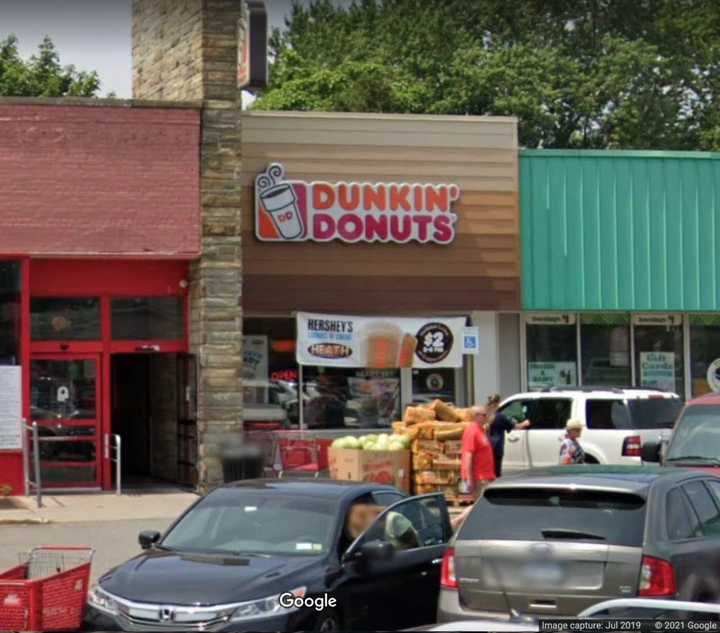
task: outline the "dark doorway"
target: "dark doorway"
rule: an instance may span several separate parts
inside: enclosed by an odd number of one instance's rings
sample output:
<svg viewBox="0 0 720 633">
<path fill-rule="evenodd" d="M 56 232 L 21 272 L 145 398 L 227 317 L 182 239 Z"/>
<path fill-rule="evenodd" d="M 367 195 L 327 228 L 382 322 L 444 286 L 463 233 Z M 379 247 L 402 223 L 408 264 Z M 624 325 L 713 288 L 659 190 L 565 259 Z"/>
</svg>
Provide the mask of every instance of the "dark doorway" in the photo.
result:
<svg viewBox="0 0 720 633">
<path fill-rule="evenodd" d="M 124 488 L 178 482 L 178 359 L 176 354 L 134 354 L 130 355 L 114 355 L 112 359 L 112 432 L 120 436 L 122 441 L 122 482 Z"/>
</svg>

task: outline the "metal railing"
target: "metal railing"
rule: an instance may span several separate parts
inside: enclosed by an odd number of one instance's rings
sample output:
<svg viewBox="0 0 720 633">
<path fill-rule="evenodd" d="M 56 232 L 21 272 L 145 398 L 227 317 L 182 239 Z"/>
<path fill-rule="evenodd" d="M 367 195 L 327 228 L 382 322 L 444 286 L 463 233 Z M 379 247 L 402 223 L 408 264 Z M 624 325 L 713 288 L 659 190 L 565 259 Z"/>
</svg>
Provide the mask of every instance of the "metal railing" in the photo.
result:
<svg viewBox="0 0 720 633">
<path fill-rule="evenodd" d="M 23 420 L 24 438 L 23 462 L 25 477 L 25 488 L 27 496 L 35 496 L 38 509 L 43 507 L 43 492 L 41 468 L 41 442 L 53 443 L 74 440 L 74 437 L 40 437 L 38 424 L 34 421 L 30 426 Z M 122 493 L 121 437 L 116 434 L 105 434 L 104 439 L 104 450 L 105 458 L 115 464 L 115 491 L 118 496 Z M 32 465 L 30 461 L 30 455 L 32 455 Z"/>
<path fill-rule="evenodd" d="M 42 507 L 42 492 L 40 460 L 39 432 L 37 423 L 33 421 L 32 425 L 28 426 L 23 418 L 24 438 L 23 445 L 25 448 L 23 455 L 26 490 L 26 495 L 31 496 L 34 490 L 38 509 Z M 28 445 L 27 432 L 32 433 L 32 446 L 34 481 L 30 476 L 30 465 L 29 461 L 30 453 Z"/>
<path fill-rule="evenodd" d="M 105 458 L 115 464 L 116 495 L 121 495 L 122 490 L 121 475 L 121 437 L 117 434 L 105 434 L 105 444 L 104 448 L 105 454 Z"/>
</svg>

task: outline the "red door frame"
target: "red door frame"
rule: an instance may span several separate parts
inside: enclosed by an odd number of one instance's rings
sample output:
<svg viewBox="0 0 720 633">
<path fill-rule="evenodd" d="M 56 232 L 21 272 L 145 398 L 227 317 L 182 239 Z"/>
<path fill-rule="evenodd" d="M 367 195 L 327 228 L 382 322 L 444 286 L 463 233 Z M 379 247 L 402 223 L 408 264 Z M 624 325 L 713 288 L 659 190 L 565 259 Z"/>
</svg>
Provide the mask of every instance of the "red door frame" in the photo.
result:
<svg viewBox="0 0 720 633">
<path fill-rule="evenodd" d="M 95 362 L 95 412 L 94 425 L 96 430 L 95 435 L 95 458 L 96 477 L 93 486 L 85 483 L 71 483 L 47 487 L 52 488 L 101 488 L 103 476 L 102 469 L 105 437 L 102 431 L 102 417 L 104 385 L 101 357 L 101 353 L 80 353 L 54 354 L 41 352 L 31 354 L 31 362 L 38 360 L 64 361 L 91 360 Z M 64 425 L 77 427 L 90 426 L 92 419 L 74 420 L 62 420 L 57 420 Z M 86 466 L 88 462 L 68 462 L 74 466 Z M 31 376 L 32 372 L 29 368 L 27 373 Z M 89 441 L 80 439 L 77 441 Z"/>
<path fill-rule="evenodd" d="M 33 259 L 34 264 L 43 267 L 41 282 L 34 289 L 31 285 L 30 265 L 26 266 L 28 291 L 22 295 L 26 304 L 23 314 L 27 339 L 28 359 L 23 359 L 27 384 L 24 388 L 27 398 L 27 411 L 29 415 L 30 381 L 29 362 L 30 353 L 69 355 L 95 353 L 100 355 L 99 370 L 102 378 L 101 391 L 102 395 L 100 428 L 103 443 L 106 435 L 112 434 L 112 354 L 189 353 L 189 298 L 187 279 L 188 261 L 149 262 L 147 274 L 143 274 L 143 262 L 115 260 L 60 260 L 52 263 Z M 111 320 L 111 300 L 124 298 L 180 296 L 184 304 L 184 337 L 180 340 L 152 340 L 112 341 Z M 101 341 L 31 341 L 30 324 L 30 297 L 35 298 L 76 298 L 99 297 L 101 313 Z M 101 443 L 101 485 L 105 491 L 113 488 L 113 465 Z M 155 271 L 153 267 L 162 266 L 168 270 Z M 63 280 L 65 270 L 68 281 Z"/>
</svg>

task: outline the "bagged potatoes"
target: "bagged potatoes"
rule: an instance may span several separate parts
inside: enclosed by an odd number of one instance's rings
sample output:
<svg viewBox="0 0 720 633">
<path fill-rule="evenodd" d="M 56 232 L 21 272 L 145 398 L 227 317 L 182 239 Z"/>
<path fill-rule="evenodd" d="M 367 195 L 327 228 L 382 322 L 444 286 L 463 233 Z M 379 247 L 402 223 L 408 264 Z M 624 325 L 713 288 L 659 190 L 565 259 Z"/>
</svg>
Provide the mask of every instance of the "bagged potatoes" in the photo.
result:
<svg viewBox="0 0 720 633">
<path fill-rule="evenodd" d="M 422 407 L 418 407 L 408 406 L 405 411 L 403 421 L 407 425 L 411 425 L 434 420 L 436 415 L 434 410 L 429 409 Z"/>
<path fill-rule="evenodd" d="M 438 420 L 449 422 L 459 422 L 461 419 L 456 408 L 455 407 L 437 399 L 433 403 L 433 410 L 434 410 Z"/>
</svg>

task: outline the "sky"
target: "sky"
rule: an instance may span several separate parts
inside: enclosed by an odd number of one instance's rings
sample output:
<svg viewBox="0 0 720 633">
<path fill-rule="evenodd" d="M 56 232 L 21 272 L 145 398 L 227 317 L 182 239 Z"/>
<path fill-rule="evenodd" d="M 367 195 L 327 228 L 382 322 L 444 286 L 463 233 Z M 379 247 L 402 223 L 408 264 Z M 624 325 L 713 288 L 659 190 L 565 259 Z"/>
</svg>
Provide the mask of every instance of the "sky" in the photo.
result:
<svg viewBox="0 0 720 633">
<path fill-rule="evenodd" d="M 132 97 L 131 22 L 131 0 L 0 0 L 0 40 L 13 32 L 19 39 L 21 54 L 26 57 L 32 55 L 45 35 L 49 35 L 57 46 L 62 65 L 74 64 L 80 70 L 97 70 L 101 79 L 101 96 L 113 91 L 120 98 Z M 289 12 L 293 0 L 265 0 L 271 26 L 283 26 L 284 15 Z"/>
</svg>

